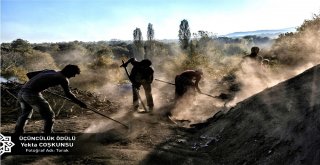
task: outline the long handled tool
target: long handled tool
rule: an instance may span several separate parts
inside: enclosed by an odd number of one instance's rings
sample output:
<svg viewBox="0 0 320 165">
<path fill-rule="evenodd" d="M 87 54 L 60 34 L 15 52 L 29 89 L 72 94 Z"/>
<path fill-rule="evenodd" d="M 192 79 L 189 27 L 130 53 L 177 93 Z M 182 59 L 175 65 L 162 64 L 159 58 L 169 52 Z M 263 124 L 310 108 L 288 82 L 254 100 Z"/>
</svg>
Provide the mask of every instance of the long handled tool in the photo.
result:
<svg viewBox="0 0 320 165">
<path fill-rule="evenodd" d="M 173 83 L 169 82 L 158 79 L 155 79 L 155 80 L 165 83 L 172 85 L 176 85 Z M 219 98 L 219 96 L 215 96 L 208 94 L 200 92 L 202 93 L 199 93 L 213 98 Z"/>
<path fill-rule="evenodd" d="M 219 96 L 215 96 L 208 94 L 200 92 L 202 93 L 199 93 L 213 98 L 219 98 Z"/>
<path fill-rule="evenodd" d="M 171 85 L 175 85 L 176 84 L 168 82 L 158 79 L 154 79 L 154 80 L 166 83 Z"/>
<path fill-rule="evenodd" d="M 9 91 L 7 87 L 1 87 L 4 88 L 7 93 L 17 100 L 19 99 L 13 94 Z"/>
<path fill-rule="evenodd" d="M 143 102 L 138 90 L 134 87 L 132 87 L 136 94 L 137 94 L 139 101 L 140 99 L 141 105 L 142 105 L 144 110 L 147 112 L 148 111 L 144 103 Z M 130 76 L 128 72 L 126 67 L 124 66 L 123 66 L 128 77 L 128 78 L 132 84 L 133 86 L 133 83 L 131 79 L 130 80 Z M 124 63 L 124 61 L 122 60 L 123 65 Z"/>
<path fill-rule="evenodd" d="M 99 112 L 98 111 L 91 108 L 87 108 L 89 107 L 85 108 L 86 109 L 93 111 L 93 112 L 102 116 L 118 123 L 122 125 L 128 129 L 130 128 L 126 125 L 120 122 L 105 115 Z M 54 95 L 62 98 L 71 102 L 73 102 L 72 100 L 68 98 L 63 96 L 47 90 L 44 91 Z"/>
</svg>

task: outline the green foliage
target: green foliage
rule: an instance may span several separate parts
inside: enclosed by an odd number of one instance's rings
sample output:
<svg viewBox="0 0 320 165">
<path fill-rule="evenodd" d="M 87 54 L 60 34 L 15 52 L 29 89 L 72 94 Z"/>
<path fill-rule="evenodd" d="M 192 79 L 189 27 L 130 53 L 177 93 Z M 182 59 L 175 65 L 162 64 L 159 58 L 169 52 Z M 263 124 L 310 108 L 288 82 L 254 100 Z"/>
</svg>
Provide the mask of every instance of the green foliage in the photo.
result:
<svg viewBox="0 0 320 165">
<path fill-rule="evenodd" d="M 136 28 L 133 33 L 134 43 L 132 49 L 133 47 L 133 55 L 137 60 L 141 60 L 144 59 L 144 51 L 143 40 L 142 33 L 140 29 L 141 28 Z"/>
<path fill-rule="evenodd" d="M 109 47 L 101 49 L 96 52 L 96 56 L 100 57 L 101 56 L 108 56 L 113 58 L 113 54 L 111 49 Z"/>
<path fill-rule="evenodd" d="M 148 41 L 153 41 L 154 39 L 154 31 L 153 26 L 150 22 L 148 25 L 147 38 Z"/>
<path fill-rule="evenodd" d="M 26 40 L 20 39 L 16 39 L 18 40 L 14 40 L 11 44 L 11 49 L 14 51 L 22 53 L 29 53 L 32 49 L 31 44 Z"/>
<path fill-rule="evenodd" d="M 54 59 L 57 65 L 61 68 L 68 64 L 82 65 L 85 66 L 89 64 L 90 64 L 91 58 L 91 57 L 87 55 L 90 54 L 86 48 L 84 43 L 76 41 L 72 41 L 74 42 L 70 42 L 66 43 L 67 42 L 62 43 L 58 43 L 59 47 L 59 51 L 52 54 L 52 56 Z"/>
<path fill-rule="evenodd" d="M 204 51 L 207 47 L 208 43 L 212 41 L 213 36 L 212 33 L 205 31 L 200 30 L 200 31 L 197 32 L 199 33 L 193 33 L 193 37 L 194 36 L 192 41 L 191 42 L 191 54 L 194 54 L 195 52 L 196 51 L 200 51 L 200 53 L 204 53 Z M 197 50 L 195 50 L 196 48 Z"/>
<path fill-rule="evenodd" d="M 109 48 L 104 48 L 97 51 L 94 56 L 93 58 L 93 62 L 91 68 L 95 68 L 96 69 L 100 68 L 104 68 L 104 69 L 108 67 L 112 62 L 113 64 L 113 59 L 114 57 L 111 49 L 108 47 Z"/>
<path fill-rule="evenodd" d="M 50 68 L 51 69 L 58 69 L 54 60 L 50 54 L 34 50 L 33 52 L 32 50 L 32 54 L 28 54 L 25 58 L 23 67 L 24 66 L 28 71 L 34 71 L 46 69 Z"/>
<path fill-rule="evenodd" d="M 1 54 L 1 70 L 2 74 L 5 73 L 13 67 L 20 66 L 21 66 L 25 63 L 24 62 L 25 59 L 21 53 L 10 51 L 2 51 Z"/>
<path fill-rule="evenodd" d="M 11 50 L 11 44 L 9 43 L 1 43 L 1 52 L 7 52 Z"/>
<path fill-rule="evenodd" d="M 201 67 L 208 66 L 209 63 L 208 56 L 206 56 L 199 54 L 192 54 L 194 55 L 190 57 L 192 58 L 187 58 L 185 62 L 184 64 L 183 62 L 183 67 L 181 68 L 188 69 L 197 68 Z"/>
<path fill-rule="evenodd" d="M 317 52 L 320 52 L 320 49 L 318 44 L 320 36 L 319 30 L 320 28 L 320 14 L 312 16 L 314 17 L 310 20 L 305 20 L 301 26 L 297 28 L 297 32 L 293 33 L 286 33 L 279 36 L 275 43 L 272 47 L 272 51 L 270 52 L 275 58 L 277 60 L 283 65 L 288 65 L 293 66 L 302 65 L 308 63 L 315 63 L 320 62 L 319 56 L 316 56 Z"/>
<path fill-rule="evenodd" d="M 13 78 L 17 79 L 17 81 L 25 82 L 28 79 L 26 75 L 27 72 L 25 68 L 17 66 L 13 66 L 9 68 L 4 71 L 1 71 L 1 76 L 7 79 Z"/>
<path fill-rule="evenodd" d="M 16 39 L 18 40 L 14 40 L 11 44 L 2 44 L 2 51 L 3 49 L 1 56 L 2 56 L 1 61 L 1 72 L 2 76 L 9 77 L 15 77 L 19 80 L 24 82 L 26 78 L 25 74 L 30 71 L 41 70 L 49 68 L 54 69 L 58 68 L 57 67 L 54 60 L 51 55 L 51 54 L 43 52 L 41 51 L 48 51 L 47 49 L 45 50 L 40 51 L 32 48 L 32 46 L 28 41 L 20 39 Z M 46 48 L 50 46 L 47 44 L 43 44 L 40 48 Z M 10 47 L 7 46 L 10 45 Z"/>
<path fill-rule="evenodd" d="M 254 35 L 247 35 L 249 36 L 245 36 L 242 38 L 246 40 L 250 43 L 249 44 L 253 45 L 257 45 L 258 44 L 270 42 L 271 39 L 267 37 L 262 37 Z"/>
<path fill-rule="evenodd" d="M 226 49 L 224 51 L 226 55 L 236 55 L 241 54 L 245 51 L 242 47 L 241 49 L 241 45 L 235 44 L 228 44 L 226 47 Z"/>
<path fill-rule="evenodd" d="M 191 38 L 191 34 L 189 26 L 188 21 L 184 19 L 185 20 L 182 20 L 180 24 L 179 33 L 178 35 L 180 44 L 182 49 L 187 49 L 189 45 L 189 42 Z"/>
<path fill-rule="evenodd" d="M 312 31 L 314 30 L 319 32 L 320 26 L 320 13 L 318 14 L 314 14 L 312 19 L 310 20 L 305 20 L 301 26 L 297 28 L 298 33 L 299 32 Z"/>
<path fill-rule="evenodd" d="M 114 56 L 114 58 L 119 59 L 121 57 L 130 57 L 130 53 L 127 47 L 115 46 L 111 48 L 112 50 L 112 52 Z"/>
<path fill-rule="evenodd" d="M 55 54 L 59 51 L 60 51 L 59 45 L 58 44 L 50 43 L 42 43 L 40 44 L 33 44 L 33 49 L 36 50 L 43 52 L 49 53 L 51 54 Z"/>
<path fill-rule="evenodd" d="M 133 32 L 133 38 L 135 43 L 142 43 L 143 39 L 141 30 L 139 29 L 141 28 L 136 28 Z"/>
</svg>

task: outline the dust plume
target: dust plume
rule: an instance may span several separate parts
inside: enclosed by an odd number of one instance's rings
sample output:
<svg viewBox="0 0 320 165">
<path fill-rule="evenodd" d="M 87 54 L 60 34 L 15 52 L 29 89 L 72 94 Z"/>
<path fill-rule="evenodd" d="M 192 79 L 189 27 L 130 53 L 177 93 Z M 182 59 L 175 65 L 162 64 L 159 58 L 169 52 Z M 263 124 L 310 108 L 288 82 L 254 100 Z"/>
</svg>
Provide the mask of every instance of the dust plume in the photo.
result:
<svg viewBox="0 0 320 165">
<path fill-rule="evenodd" d="M 103 117 L 102 119 L 102 116 L 99 120 L 98 117 L 96 120 L 92 121 L 90 126 L 85 130 L 84 129 L 84 133 L 103 133 L 116 128 L 120 128 L 125 127 L 120 124 L 116 122 L 109 119 Z M 120 121 L 127 118 L 124 116 L 127 115 L 125 111 L 122 110 L 111 116 L 108 116 L 111 118 L 125 124 L 129 122 L 127 121 Z"/>
<path fill-rule="evenodd" d="M 176 120 L 187 120 L 191 123 L 203 122 L 221 109 L 230 108 L 245 99 L 296 75 L 313 66 L 320 63 L 320 53 L 319 32 L 318 25 L 310 28 L 301 28 L 297 32 L 280 36 L 276 39 L 261 45 L 257 45 L 244 39 L 221 41 L 215 38 L 197 42 L 186 50 L 182 50 L 179 45 L 174 43 L 165 46 L 161 44 L 153 46 L 153 55 L 146 56 L 152 61 L 154 69 L 154 78 L 174 83 L 175 76 L 188 69 L 202 69 L 204 74 L 200 84 L 200 88 L 203 92 L 212 96 L 218 96 L 225 93 L 228 97 L 228 100 L 219 99 L 199 94 L 194 99 L 175 104 L 174 98 L 175 86 L 157 81 L 152 82 L 152 89 L 155 105 L 155 109 L 154 113 L 161 116 L 171 113 Z M 80 65 L 82 71 L 80 76 L 77 76 L 72 82 L 75 86 L 90 90 L 112 101 L 119 102 L 120 105 L 118 115 L 125 118 L 124 113 L 130 111 L 132 104 L 132 91 L 130 83 L 123 68 L 120 68 L 121 63 L 121 59 L 106 55 L 97 57 L 89 56 L 90 52 L 78 48 L 76 51 L 60 56 L 61 58 L 55 61 L 62 61 L 62 63 L 74 63 Z M 261 50 L 258 54 L 269 63 L 263 64 L 258 60 L 249 60 L 242 58 L 249 53 L 252 46 L 259 46 Z M 99 123 L 89 129 L 98 130 L 104 125 Z M 143 89 L 141 86 L 140 95 L 146 103 Z M 130 73 L 131 67 L 129 64 L 128 70 Z"/>
<path fill-rule="evenodd" d="M 320 45 L 319 41 L 320 37 L 319 28 L 320 19 L 319 15 L 315 15 L 313 20 L 306 20 L 301 27 L 297 28 L 297 32 L 280 35 L 273 43 L 270 47 L 265 47 L 259 54 L 263 59 L 267 59 L 268 65 L 263 64 L 258 60 L 246 60 L 240 63 L 240 65 L 235 73 L 238 81 L 241 85 L 241 89 L 235 96 L 234 100 L 227 105 L 229 106 L 233 106 L 237 103 L 265 89 L 273 86 L 281 82 L 299 74 L 308 69 L 320 63 Z"/>
</svg>

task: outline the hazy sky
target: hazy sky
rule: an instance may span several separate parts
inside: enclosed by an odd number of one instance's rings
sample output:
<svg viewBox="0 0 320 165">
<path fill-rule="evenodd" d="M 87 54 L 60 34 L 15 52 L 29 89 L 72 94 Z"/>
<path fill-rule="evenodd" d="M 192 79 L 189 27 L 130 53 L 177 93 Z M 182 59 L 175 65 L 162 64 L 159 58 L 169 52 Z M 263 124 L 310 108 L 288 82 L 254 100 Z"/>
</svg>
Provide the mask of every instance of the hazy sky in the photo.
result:
<svg viewBox="0 0 320 165">
<path fill-rule="evenodd" d="M 311 19 L 313 14 L 318 14 L 320 10 L 320 0 L 1 0 L 1 42 L 10 42 L 18 38 L 25 39 L 32 43 L 37 42 L 53 42 L 72 41 L 76 40 L 81 41 L 95 41 L 115 39 L 128 40 L 133 40 L 133 30 L 137 27 L 141 29 L 144 39 L 148 38 L 146 36 L 148 23 L 152 23 L 155 33 L 155 39 L 176 39 L 178 34 L 179 27 L 181 20 L 186 19 L 189 23 L 190 29 L 192 33 L 201 30 L 207 31 L 221 35 L 234 32 L 243 31 L 278 29 L 296 27 L 302 24 L 305 19 Z"/>
</svg>

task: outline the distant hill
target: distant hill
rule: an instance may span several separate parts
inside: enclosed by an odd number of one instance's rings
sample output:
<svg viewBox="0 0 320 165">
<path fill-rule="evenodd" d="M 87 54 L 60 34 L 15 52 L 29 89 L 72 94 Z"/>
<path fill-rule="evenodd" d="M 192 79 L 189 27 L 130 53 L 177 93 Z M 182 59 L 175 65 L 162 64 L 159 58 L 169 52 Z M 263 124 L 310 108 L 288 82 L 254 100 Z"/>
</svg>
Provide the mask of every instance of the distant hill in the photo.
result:
<svg viewBox="0 0 320 165">
<path fill-rule="evenodd" d="M 254 35 L 262 37 L 267 37 L 272 39 L 276 38 L 281 34 L 289 32 L 294 32 L 297 30 L 293 27 L 289 28 L 280 29 L 266 30 L 261 30 L 251 31 L 235 32 L 224 35 L 218 35 L 218 37 L 238 38 L 240 38 L 246 36 Z M 158 40 L 165 43 L 177 43 L 180 41 L 177 39 L 164 39 L 162 40 Z"/>
<path fill-rule="evenodd" d="M 279 35 L 283 33 L 291 32 L 295 32 L 296 30 L 296 29 L 292 27 L 290 28 L 281 29 L 267 30 L 263 30 L 249 31 L 239 32 L 235 32 L 224 35 L 222 36 L 227 37 L 234 38 L 247 36 L 250 35 L 255 35 L 263 37 L 275 38 Z"/>
</svg>

